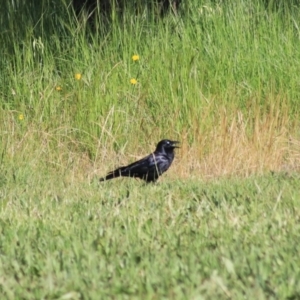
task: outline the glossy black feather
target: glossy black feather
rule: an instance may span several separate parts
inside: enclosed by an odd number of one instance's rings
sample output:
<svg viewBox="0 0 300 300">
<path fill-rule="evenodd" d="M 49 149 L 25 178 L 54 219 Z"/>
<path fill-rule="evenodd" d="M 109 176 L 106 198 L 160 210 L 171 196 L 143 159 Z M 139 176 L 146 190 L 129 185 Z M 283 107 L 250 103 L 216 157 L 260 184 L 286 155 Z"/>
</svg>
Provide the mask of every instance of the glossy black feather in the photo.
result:
<svg viewBox="0 0 300 300">
<path fill-rule="evenodd" d="M 103 181 L 119 177 L 134 177 L 142 179 L 148 182 L 155 182 L 162 174 L 168 170 L 174 159 L 174 149 L 179 147 L 175 146 L 179 142 L 168 140 L 163 140 L 158 143 L 155 151 L 146 157 L 131 164 L 130 165 L 118 168 L 115 170 L 110 172 L 104 177 L 99 180 Z"/>
</svg>

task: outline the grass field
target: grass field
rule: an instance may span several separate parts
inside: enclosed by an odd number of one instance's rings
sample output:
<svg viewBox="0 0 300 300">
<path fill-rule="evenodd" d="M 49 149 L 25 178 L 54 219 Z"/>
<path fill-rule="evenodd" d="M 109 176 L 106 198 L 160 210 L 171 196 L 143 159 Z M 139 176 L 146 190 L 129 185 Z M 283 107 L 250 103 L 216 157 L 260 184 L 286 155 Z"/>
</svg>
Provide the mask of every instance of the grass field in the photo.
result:
<svg viewBox="0 0 300 300">
<path fill-rule="evenodd" d="M 300 89 L 299 6 L 278 1 L 281 5 L 274 7 L 264 1 L 191 1 L 183 3 L 181 15 L 166 15 L 162 20 L 150 17 L 146 9 L 139 17 L 127 10 L 119 20 L 114 14 L 110 25 L 96 24 L 96 31 L 90 28 L 84 20 L 77 21 L 66 1 L 41 1 L 39 6 L 22 0 L 17 3 L 6 1 L 0 13 L 0 33 L 2 52 L 0 59 L 0 208 L 0 299 L 291 299 L 300 299 L 299 273 L 300 197 Z M 129 163 L 153 151 L 156 143 L 163 138 L 180 140 L 181 144 L 172 167 L 157 183 L 148 185 L 134 179 L 119 179 L 99 184 L 98 178 L 116 166 Z"/>
<path fill-rule="evenodd" d="M 1 299 L 104 299 L 108 298 L 153 299 L 298 299 L 300 295 L 299 277 L 300 269 L 297 260 L 299 251 L 300 213 L 299 174 L 290 175 L 278 174 L 237 179 L 215 180 L 208 183 L 197 180 L 166 180 L 156 185 L 143 185 L 134 180 L 104 183 L 100 188 L 97 182 L 66 182 L 64 175 L 53 176 L 46 174 L 27 176 L 24 170 L 0 189 L 4 199 L 1 207 Z"/>
</svg>

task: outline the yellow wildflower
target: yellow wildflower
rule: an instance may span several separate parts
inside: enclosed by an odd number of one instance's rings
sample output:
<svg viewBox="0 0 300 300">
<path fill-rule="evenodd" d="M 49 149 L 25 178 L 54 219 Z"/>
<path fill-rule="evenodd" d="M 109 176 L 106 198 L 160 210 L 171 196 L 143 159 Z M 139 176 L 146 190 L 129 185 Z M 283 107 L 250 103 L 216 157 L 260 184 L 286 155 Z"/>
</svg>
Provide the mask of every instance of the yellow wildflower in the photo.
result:
<svg viewBox="0 0 300 300">
<path fill-rule="evenodd" d="M 23 114 L 19 114 L 18 118 L 21 122 L 24 118 L 24 115 Z"/>
<path fill-rule="evenodd" d="M 138 61 L 139 59 L 139 55 L 136 55 L 136 54 L 132 56 L 132 60 L 134 61 Z"/>
<path fill-rule="evenodd" d="M 134 78 L 133 77 L 130 81 L 130 82 L 132 85 L 136 85 L 137 84 L 137 80 Z"/>
<path fill-rule="evenodd" d="M 74 76 L 76 80 L 81 80 L 82 75 L 83 74 L 77 73 L 76 72 Z"/>
<path fill-rule="evenodd" d="M 55 90 L 56 88 L 56 91 L 61 91 L 62 89 L 62 87 L 60 86 L 56 86 Z"/>
</svg>

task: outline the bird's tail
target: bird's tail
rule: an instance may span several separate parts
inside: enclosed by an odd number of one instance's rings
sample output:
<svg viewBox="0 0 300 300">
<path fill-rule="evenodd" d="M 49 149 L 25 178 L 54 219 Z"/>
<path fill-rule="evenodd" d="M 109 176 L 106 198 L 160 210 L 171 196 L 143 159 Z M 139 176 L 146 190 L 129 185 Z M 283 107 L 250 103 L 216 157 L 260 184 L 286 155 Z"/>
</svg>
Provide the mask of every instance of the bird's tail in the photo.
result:
<svg viewBox="0 0 300 300">
<path fill-rule="evenodd" d="M 112 179 L 117 178 L 121 176 L 122 176 L 122 168 L 118 168 L 120 169 L 117 169 L 108 173 L 105 177 L 100 178 L 99 181 L 101 182 Z"/>
</svg>

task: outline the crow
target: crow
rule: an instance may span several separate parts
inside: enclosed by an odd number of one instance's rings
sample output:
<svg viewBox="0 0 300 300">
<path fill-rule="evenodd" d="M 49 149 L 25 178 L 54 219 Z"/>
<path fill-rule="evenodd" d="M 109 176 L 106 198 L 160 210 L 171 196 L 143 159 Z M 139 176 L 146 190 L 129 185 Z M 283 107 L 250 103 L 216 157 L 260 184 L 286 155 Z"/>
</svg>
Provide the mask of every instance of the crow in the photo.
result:
<svg viewBox="0 0 300 300">
<path fill-rule="evenodd" d="M 174 158 L 174 149 L 180 147 L 176 146 L 179 142 L 165 139 L 158 143 L 155 151 L 149 155 L 127 166 L 121 167 L 115 170 L 110 172 L 104 177 L 99 179 L 102 181 L 108 180 L 119 177 L 134 177 L 139 178 L 144 180 L 148 183 L 151 182 L 155 182 L 159 176 L 166 172 L 172 163 Z"/>
</svg>

